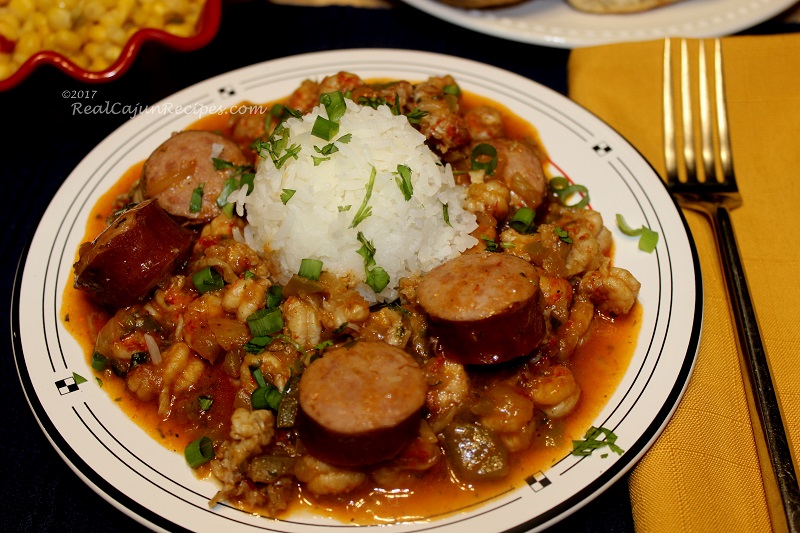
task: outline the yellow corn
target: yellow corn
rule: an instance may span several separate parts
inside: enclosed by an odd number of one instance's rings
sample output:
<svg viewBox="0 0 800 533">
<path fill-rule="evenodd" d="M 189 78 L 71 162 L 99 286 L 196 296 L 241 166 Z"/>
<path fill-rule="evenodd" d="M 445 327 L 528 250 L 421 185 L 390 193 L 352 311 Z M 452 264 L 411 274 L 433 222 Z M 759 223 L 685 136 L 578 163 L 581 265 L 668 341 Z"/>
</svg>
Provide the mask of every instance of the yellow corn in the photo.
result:
<svg viewBox="0 0 800 533">
<path fill-rule="evenodd" d="M 32 55 L 43 50 L 52 50 L 67 57 L 79 66 L 94 71 L 105 70 L 118 58 L 126 42 L 139 29 L 150 26 L 180 37 L 189 37 L 195 33 L 195 27 L 205 0 L 8 0 L 0 3 L 0 36 L 16 45 L 11 53 L 0 53 L 0 80 L 9 77 Z"/>
</svg>

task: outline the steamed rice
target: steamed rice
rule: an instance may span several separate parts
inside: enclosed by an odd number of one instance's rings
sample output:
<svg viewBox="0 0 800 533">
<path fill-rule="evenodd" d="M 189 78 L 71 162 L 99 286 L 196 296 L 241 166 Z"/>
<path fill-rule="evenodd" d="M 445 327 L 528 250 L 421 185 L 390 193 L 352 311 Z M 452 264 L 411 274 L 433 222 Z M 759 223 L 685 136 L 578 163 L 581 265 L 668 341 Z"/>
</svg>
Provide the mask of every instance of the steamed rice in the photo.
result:
<svg viewBox="0 0 800 533">
<path fill-rule="evenodd" d="M 267 257 L 278 282 L 285 283 L 298 271 L 302 258 L 321 259 L 326 270 L 338 276 L 346 277 L 369 302 L 390 301 L 398 296 L 398 283 L 401 278 L 421 274 L 475 245 L 478 241 L 469 234 L 478 226 L 474 214 L 464 210 L 465 188 L 456 185 L 449 165 L 444 165 L 424 143 L 425 137 L 410 125 L 406 117 L 393 115 L 388 106 L 360 106 L 348 99 L 338 134 L 329 142 L 310 134 L 317 116 L 328 117 L 324 107 L 320 105 L 301 118 L 291 118 L 286 121 L 290 136 L 287 146 L 299 145 L 297 158 L 289 158 L 279 170 L 270 159 L 262 160 L 257 170 L 252 192 L 247 196 L 243 190 L 231 195 L 230 200 L 236 201 L 238 214 L 246 216 L 247 223 L 243 237 L 247 244 Z M 374 261 L 389 274 L 390 283 L 377 295 L 365 282 L 365 261 L 357 252 L 362 246 L 357 237 L 360 231 L 375 249 Z M 411 168 L 413 195 L 407 202 L 396 180 L 399 164 Z M 367 205 L 372 213 L 355 227 L 350 227 L 364 200 L 373 166 L 376 172 L 371 196 Z M 322 157 L 316 149 L 334 141 L 338 150 L 316 165 L 314 158 Z M 285 204 L 280 198 L 285 190 L 296 191 Z M 348 134 L 352 135 L 349 142 L 335 142 Z M 444 204 L 449 216 L 449 226 L 444 220 Z"/>
</svg>

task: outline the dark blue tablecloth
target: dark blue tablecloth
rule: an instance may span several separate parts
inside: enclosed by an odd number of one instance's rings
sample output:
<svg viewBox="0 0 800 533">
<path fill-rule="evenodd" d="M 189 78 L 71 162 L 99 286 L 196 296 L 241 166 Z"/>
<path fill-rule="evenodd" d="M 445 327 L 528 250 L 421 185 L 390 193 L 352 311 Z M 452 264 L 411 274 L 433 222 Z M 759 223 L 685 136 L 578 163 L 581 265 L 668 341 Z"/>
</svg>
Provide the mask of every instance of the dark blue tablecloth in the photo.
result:
<svg viewBox="0 0 800 533">
<path fill-rule="evenodd" d="M 333 49 L 372 47 L 414 49 L 444 53 L 489 63 L 525 76 L 562 93 L 567 93 L 566 67 L 569 51 L 517 43 L 475 33 L 441 21 L 400 3 L 392 9 L 359 9 L 347 7 L 306 8 L 275 5 L 260 1 L 226 3 L 219 35 L 206 48 L 190 53 L 177 53 L 156 45 L 146 45 L 130 71 L 115 82 L 92 86 L 100 100 L 140 106 L 149 105 L 195 82 L 253 63 L 302 53 Z M 62 91 L 86 87 L 49 67 L 40 69 L 18 87 L 0 95 L 3 130 L 1 173 L 5 187 L 0 257 L 2 261 L 2 328 L 9 328 L 12 286 L 18 261 L 52 196 L 74 167 L 100 141 L 129 118 L 121 115 L 73 116 Z M 61 459 L 38 426 L 27 404 L 15 368 L 10 340 L 2 348 L 0 394 L 3 416 L 2 452 L 4 456 L 2 530 L 37 532 L 132 531 L 144 528 L 93 492 Z M 626 477 L 554 527 L 553 531 L 614 532 L 634 531 Z"/>
</svg>

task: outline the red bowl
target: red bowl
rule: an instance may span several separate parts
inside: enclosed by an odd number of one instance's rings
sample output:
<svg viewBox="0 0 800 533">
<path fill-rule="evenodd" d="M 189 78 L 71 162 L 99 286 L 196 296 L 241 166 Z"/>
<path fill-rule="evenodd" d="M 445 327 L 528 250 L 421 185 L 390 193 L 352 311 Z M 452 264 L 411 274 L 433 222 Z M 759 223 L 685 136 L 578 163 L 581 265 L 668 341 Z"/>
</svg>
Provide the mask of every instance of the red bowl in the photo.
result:
<svg viewBox="0 0 800 533">
<path fill-rule="evenodd" d="M 9 89 L 17 85 L 39 66 L 48 64 L 53 65 L 73 78 L 89 83 L 101 83 L 110 81 L 120 76 L 129 69 L 144 42 L 156 42 L 180 51 L 190 51 L 198 49 L 208 44 L 218 31 L 221 17 L 221 8 L 222 0 L 207 0 L 198 19 L 195 35 L 187 37 L 180 37 L 159 29 L 145 28 L 136 31 L 125 44 L 120 55 L 109 68 L 99 71 L 90 71 L 80 67 L 64 56 L 54 51 L 44 50 L 36 53 L 27 59 L 10 77 L 0 80 L 0 91 Z"/>
</svg>

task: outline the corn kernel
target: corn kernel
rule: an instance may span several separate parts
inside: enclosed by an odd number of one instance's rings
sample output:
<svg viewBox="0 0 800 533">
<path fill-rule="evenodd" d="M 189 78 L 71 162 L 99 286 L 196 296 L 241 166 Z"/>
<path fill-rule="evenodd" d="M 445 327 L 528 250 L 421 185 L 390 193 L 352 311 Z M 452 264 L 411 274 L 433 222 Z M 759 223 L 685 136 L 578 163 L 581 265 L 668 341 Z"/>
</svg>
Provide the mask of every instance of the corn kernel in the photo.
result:
<svg viewBox="0 0 800 533">
<path fill-rule="evenodd" d="M 73 24 L 71 12 L 68 9 L 60 7 L 53 7 L 48 10 L 46 15 L 50 26 L 54 31 L 71 29 Z"/>
<path fill-rule="evenodd" d="M 41 40 L 37 33 L 23 33 L 20 37 L 15 48 L 15 55 L 18 54 L 24 55 L 28 57 L 41 49 Z"/>
<path fill-rule="evenodd" d="M 82 40 L 77 33 L 67 30 L 58 30 L 55 34 L 56 43 L 60 49 L 65 51 L 68 53 L 76 52 L 81 49 Z"/>
<path fill-rule="evenodd" d="M 106 41 L 108 38 L 108 33 L 106 27 L 102 25 L 98 24 L 94 24 L 89 27 L 87 34 L 88 39 L 98 43 Z"/>
<path fill-rule="evenodd" d="M 99 21 L 102 16 L 106 13 L 107 9 L 100 1 L 96 0 L 88 0 L 84 6 L 83 11 L 83 15 L 86 19 L 90 21 L 95 22 Z"/>
<path fill-rule="evenodd" d="M 14 13 L 22 20 L 23 20 L 36 10 L 36 7 L 33 0 L 10 0 L 8 4 L 8 8 Z"/>
<path fill-rule="evenodd" d="M 0 20 L 0 35 L 9 40 L 10 41 L 17 41 L 19 38 L 19 32 L 18 27 L 16 27 L 12 24 L 4 20 Z"/>
</svg>

